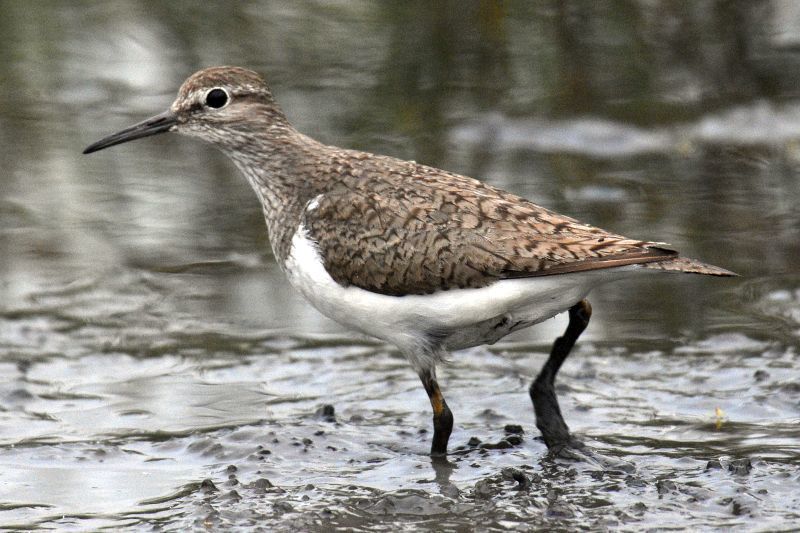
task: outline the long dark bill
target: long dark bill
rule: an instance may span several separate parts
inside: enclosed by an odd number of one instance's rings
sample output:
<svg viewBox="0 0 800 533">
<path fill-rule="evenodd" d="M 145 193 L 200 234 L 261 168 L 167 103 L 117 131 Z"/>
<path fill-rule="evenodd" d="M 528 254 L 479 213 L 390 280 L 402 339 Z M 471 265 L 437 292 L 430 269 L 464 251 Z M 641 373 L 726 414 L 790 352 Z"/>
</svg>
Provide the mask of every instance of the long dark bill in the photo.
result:
<svg viewBox="0 0 800 533">
<path fill-rule="evenodd" d="M 137 139 L 158 134 L 169 131 L 178 122 L 175 116 L 171 111 L 167 111 L 104 138 L 88 146 L 83 152 L 83 154 L 88 154 L 116 145 Z"/>
</svg>

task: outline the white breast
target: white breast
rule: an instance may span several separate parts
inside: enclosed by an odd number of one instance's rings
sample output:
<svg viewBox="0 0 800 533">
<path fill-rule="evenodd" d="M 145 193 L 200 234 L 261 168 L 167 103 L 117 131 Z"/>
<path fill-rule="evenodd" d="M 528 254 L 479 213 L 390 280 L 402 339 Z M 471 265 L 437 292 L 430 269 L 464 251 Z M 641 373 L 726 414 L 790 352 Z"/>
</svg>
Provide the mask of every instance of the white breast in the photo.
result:
<svg viewBox="0 0 800 533">
<path fill-rule="evenodd" d="M 322 313 L 337 322 L 396 345 L 415 363 L 420 348 L 433 335 L 441 340 L 444 348 L 456 349 L 494 342 L 512 331 L 546 320 L 565 310 L 586 296 L 595 285 L 623 277 L 637 266 L 550 276 L 501 280 L 487 287 L 449 290 L 426 295 L 391 296 L 376 293 L 352 286 L 344 287 L 335 282 L 325 269 L 317 247 L 301 226 L 292 239 L 290 253 L 284 265 L 290 283 Z"/>
</svg>

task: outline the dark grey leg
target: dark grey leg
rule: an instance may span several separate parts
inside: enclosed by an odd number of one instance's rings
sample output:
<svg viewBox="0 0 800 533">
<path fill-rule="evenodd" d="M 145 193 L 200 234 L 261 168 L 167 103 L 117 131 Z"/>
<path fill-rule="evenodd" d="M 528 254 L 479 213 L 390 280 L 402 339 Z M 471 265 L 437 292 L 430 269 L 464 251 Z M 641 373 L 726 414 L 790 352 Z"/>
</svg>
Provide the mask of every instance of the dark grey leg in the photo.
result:
<svg viewBox="0 0 800 533">
<path fill-rule="evenodd" d="M 591 306 L 585 298 L 569 309 L 569 323 L 564 334 L 555 341 L 549 357 L 538 376 L 531 386 L 529 391 L 533 404 L 538 428 L 541 432 L 548 449 L 558 452 L 566 446 L 581 447 L 581 443 L 573 439 L 561 413 L 554 388 L 554 382 L 557 374 L 562 364 L 567 357 L 578 338 L 587 326 L 591 316 Z"/>
<path fill-rule="evenodd" d="M 434 431 L 431 449 L 431 456 L 445 456 L 447 453 L 447 447 L 453 424 L 453 416 L 441 392 L 435 376 L 435 370 L 433 368 L 420 371 L 420 377 L 422 382 L 429 397 L 433 410 L 433 421 Z"/>
</svg>

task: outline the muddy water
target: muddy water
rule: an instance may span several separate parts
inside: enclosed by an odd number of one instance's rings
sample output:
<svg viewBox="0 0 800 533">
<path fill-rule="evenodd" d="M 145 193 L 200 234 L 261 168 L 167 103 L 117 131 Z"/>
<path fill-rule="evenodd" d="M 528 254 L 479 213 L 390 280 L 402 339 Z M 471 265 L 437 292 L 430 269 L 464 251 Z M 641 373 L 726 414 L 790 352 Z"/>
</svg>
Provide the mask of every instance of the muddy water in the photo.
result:
<svg viewBox="0 0 800 533">
<path fill-rule="evenodd" d="M 800 102 L 796 92 L 800 24 L 794 3 L 774 1 L 733 8 L 726 2 L 679 8 L 674 3 L 510 4 L 505 9 L 401 7 L 364 2 L 263 4 L 1 2 L 0 26 L 8 52 L 0 66 L 5 94 L 0 108 L 0 527 L 70 530 L 261 528 L 265 530 L 384 529 L 693 529 L 788 530 L 800 528 L 800 210 Z M 103 135 L 163 109 L 186 74 L 210 64 L 243 64 L 267 74 L 286 112 L 301 130 L 328 142 L 401 156 L 479 177 L 565 213 L 623 234 L 667 241 L 687 253 L 743 274 L 736 281 L 659 274 L 600 288 L 593 293 L 594 320 L 560 374 L 559 392 L 567 421 L 593 452 L 577 461 L 549 457 L 538 435 L 526 389 L 566 321 L 561 316 L 495 345 L 456 353 L 439 375 L 456 421 L 448 462 L 429 459 L 429 404 L 416 376 L 393 348 L 360 337 L 323 318 L 291 291 L 272 260 L 258 206 L 246 184 L 222 156 L 191 140 L 166 136 L 83 157 L 80 149 Z"/>
</svg>

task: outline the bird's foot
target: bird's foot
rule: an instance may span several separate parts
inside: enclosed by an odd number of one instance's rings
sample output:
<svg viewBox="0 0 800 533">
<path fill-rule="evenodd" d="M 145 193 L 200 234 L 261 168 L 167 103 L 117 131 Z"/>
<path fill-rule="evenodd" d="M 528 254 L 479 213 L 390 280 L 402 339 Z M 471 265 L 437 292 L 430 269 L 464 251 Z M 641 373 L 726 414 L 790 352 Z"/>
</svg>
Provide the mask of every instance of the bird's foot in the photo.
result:
<svg viewBox="0 0 800 533">
<path fill-rule="evenodd" d="M 561 442 L 553 443 L 548 445 L 548 455 L 555 458 L 574 460 L 580 460 L 589 449 L 583 442 L 569 435 L 567 439 Z"/>
</svg>

